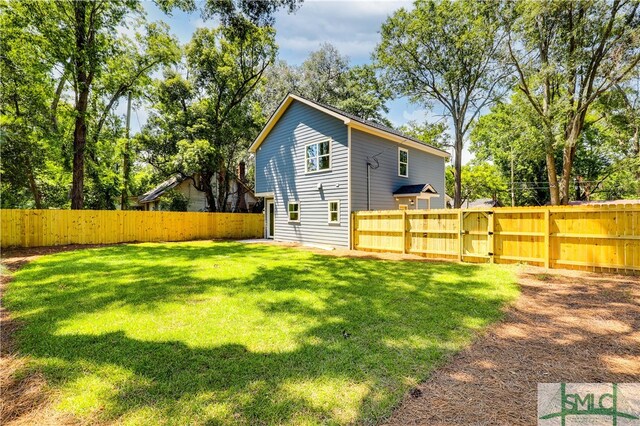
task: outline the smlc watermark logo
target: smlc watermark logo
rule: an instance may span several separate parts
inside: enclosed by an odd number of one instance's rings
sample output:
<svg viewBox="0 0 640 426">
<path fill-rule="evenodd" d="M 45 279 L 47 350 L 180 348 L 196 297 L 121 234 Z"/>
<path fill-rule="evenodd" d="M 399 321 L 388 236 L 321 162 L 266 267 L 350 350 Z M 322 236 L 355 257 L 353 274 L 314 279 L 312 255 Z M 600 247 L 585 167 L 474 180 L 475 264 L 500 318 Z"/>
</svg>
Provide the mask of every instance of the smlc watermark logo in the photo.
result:
<svg viewBox="0 0 640 426">
<path fill-rule="evenodd" d="M 633 425 L 640 426 L 640 383 L 539 383 L 538 388 L 538 425 L 547 426 L 559 425 L 563 426 L 580 425 L 607 425 L 620 426 Z"/>
</svg>

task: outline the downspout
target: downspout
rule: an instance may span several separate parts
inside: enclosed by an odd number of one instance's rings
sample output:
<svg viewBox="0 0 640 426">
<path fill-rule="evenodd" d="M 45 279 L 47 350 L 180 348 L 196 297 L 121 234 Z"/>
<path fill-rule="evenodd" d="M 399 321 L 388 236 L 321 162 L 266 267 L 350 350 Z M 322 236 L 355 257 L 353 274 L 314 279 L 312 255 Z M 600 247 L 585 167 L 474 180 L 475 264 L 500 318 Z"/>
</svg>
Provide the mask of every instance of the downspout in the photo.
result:
<svg viewBox="0 0 640 426">
<path fill-rule="evenodd" d="M 366 163 L 367 173 L 367 211 L 371 210 L 370 209 L 370 169 L 371 165 L 368 160 Z"/>
<path fill-rule="evenodd" d="M 367 173 L 367 210 L 371 210 L 370 205 L 370 170 L 373 169 L 377 169 L 379 166 L 379 162 L 377 158 L 382 152 L 379 153 L 371 157 L 367 157 L 366 161 Z M 375 161 L 375 168 L 372 162 L 372 161 Z"/>
</svg>

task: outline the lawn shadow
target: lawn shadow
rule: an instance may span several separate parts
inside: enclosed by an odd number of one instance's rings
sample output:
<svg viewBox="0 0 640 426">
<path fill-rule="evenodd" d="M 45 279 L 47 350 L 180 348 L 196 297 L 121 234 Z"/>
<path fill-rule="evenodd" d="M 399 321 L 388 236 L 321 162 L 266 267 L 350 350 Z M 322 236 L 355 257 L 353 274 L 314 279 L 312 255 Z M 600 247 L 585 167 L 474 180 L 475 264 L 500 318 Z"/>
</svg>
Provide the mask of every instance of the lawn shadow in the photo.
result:
<svg viewBox="0 0 640 426">
<path fill-rule="evenodd" d="M 17 335 L 20 352 L 34 359 L 53 387 L 64 388 L 86 379 L 87 373 L 100 377 L 113 367 L 128 374 L 108 385 L 95 414 L 101 420 L 124 419 L 149 409 L 161 417 L 182 419 L 198 423 L 298 423 L 306 421 L 340 423 L 363 422 L 372 424 L 383 419 L 411 385 L 425 379 L 429 372 L 467 341 L 476 330 L 501 316 L 501 308 L 516 292 L 500 292 L 499 285 L 515 288 L 512 281 L 502 284 L 485 274 L 499 270 L 471 264 L 424 263 L 331 257 L 279 247 L 230 243 L 150 244 L 111 247 L 46 257 L 20 270 L 8 294 L 8 304 L 25 326 Z M 215 334 L 206 346 L 187 345 L 188 339 L 147 340 L 133 337 L 121 329 L 93 334 L 61 332 L 62 326 L 80 317 L 119 307 L 152 314 L 168 304 L 186 305 L 210 302 L 212 294 L 251 304 L 261 319 L 281 330 L 293 345 L 257 350 L 250 345 L 216 341 Z M 236 273 L 229 273 L 228 266 L 238 268 Z M 205 318 L 215 324 L 216 318 Z"/>
</svg>

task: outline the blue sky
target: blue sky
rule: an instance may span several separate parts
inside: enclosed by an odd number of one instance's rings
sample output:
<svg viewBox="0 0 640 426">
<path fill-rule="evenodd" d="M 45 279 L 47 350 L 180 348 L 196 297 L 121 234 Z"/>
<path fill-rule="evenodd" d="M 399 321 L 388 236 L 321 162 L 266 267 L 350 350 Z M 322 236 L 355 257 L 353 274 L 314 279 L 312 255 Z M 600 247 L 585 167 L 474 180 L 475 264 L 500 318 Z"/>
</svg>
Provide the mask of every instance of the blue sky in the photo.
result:
<svg viewBox="0 0 640 426">
<path fill-rule="evenodd" d="M 306 0 L 293 15 L 281 10 L 276 15 L 276 39 L 279 49 L 279 58 L 296 65 L 301 64 L 313 50 L 317 50 L 322 43 L 327 42 L 333 44 L 344 55 L 348 56 L 352 65 L 370 63 L 371 55 L 380 38 L 379 30 L 382 24 L 390 14 L 402 7 L 411 8 L 412 1 L 386 0 L 348 0 L 344 1 L 326 0 Z M 170 25 L 172 33 L 184 44 L 188 42 L 196 28 L 216 26 L 216 21 L 203 21 L 198 12 L 192 13 L 175 12 L 170 16 L 165 14 L 157 8 L 153 2 L 149 1 L 144 3 L 150 20 L 163 20 Z M 411 120 L 422 121 L 426 119 L 432 122 L 443 119 L 438 115 L 411 104 L 405 99 L 398 99 L 388 103 L 389 110 L 388 118 L 397 126 Z M 467 162 L 471 155 L 465 150 L 462 162 Z M 145 111 L 139 111 L 138 116 L 143 122 L 146 115 Z"/>
</svg>

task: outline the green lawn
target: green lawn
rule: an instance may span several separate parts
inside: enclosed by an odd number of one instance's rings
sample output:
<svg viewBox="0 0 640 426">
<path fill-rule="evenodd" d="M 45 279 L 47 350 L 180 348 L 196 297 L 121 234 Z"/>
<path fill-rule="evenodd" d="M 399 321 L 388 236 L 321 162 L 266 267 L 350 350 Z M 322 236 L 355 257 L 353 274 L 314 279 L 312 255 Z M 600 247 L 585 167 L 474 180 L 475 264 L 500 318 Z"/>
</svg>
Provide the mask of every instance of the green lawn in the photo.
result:
<svg viewBox="0 0 640 426">
<path fill-rule="evenodd" d="M 17 336 L 20 352 L 30 360 L 25 374 L 36 371 L 44 373 L 55 409 L 77 416 L 83 421 L 116 421 L 128 424 L 259 424 L 374 423 L 386 417 L 408 389 L 428 376 L 429 372 L 449 354 L 469 343 L 475 331 L 500 318 L 502 305 L 514 299 L 518 293 L 513 270 L 491 265 L 384 261 L 315 255 L 306 251 L 271 246 L 213 242 L 195 242 L 117 246 L 61 253 L 41 258 L 18 271 L 6 294 L 6 306 L 24 326 Z M 344 339 L 343 329 L 351 335 Z"/>
</svg>

